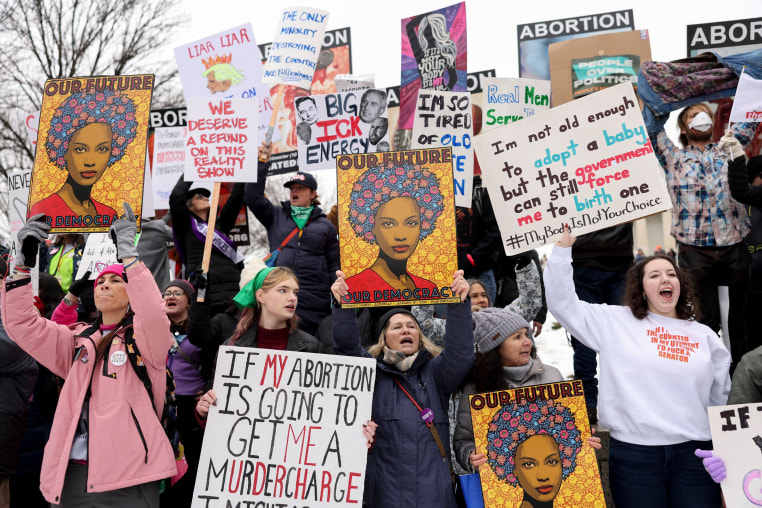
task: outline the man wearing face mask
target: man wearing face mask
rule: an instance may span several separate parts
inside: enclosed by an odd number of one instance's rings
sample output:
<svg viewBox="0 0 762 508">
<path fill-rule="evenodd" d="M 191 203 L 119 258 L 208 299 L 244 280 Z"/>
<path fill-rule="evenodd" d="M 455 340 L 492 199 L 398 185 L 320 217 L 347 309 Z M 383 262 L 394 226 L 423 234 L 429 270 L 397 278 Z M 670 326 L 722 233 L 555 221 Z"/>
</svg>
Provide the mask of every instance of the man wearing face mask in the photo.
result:
<svg viewBox="0 0 762 508">
<path fill-rule="evenodd" d="M 728 162 L 732 155 L 712 140 L 714 117 L 711 109 L 705 102 L 684 108 L 678 116 L 679 140 L 683 147 L 679 148 L 672 143 L 662 128 L 656 133 L 651 133 L 651 140 L 666 174 L 668 186 L 673 204 L 671 233 L 678 243 L 678 265 L 688 270 L 693 278 L 700 302 L 700 321 L 718 332 L 721 326 L 718 286 L 729 286 L 728 328 L 733 362 L 731 370 L 748 350 L 745 314 L 746 295 L 748 288 L 750 257 L 742 239 L 750 232 L 750 221 L 745 207 L 731 196 L 728 180 Z M 743 146 L 750 142 L 756 129 L 757 123 L 736 123 L 730 129 Z"/>
</svg>

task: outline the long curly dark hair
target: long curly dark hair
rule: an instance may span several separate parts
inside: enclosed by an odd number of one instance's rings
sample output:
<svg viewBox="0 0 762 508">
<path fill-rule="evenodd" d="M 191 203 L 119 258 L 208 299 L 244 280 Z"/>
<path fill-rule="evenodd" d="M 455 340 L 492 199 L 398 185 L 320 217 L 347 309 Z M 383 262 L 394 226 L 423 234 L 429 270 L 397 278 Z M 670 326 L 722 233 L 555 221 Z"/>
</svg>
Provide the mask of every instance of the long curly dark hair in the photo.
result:
<svg viewBox="0 0 762 508">
<path fill-rule="evenodd" d="M 668 261 L 674 267 L 680 286 L 680 293 L 675 310 L 679 319 L 688 320 L 700 320 L 700 310 L 693 283 L 689 273 L 679 267 L 671 257 L 662 255 L 655 255 L 646 257 L 629 269 L 626 275 L 626 284 L 623 304 L 629 308 L 637 319 L 644 319 L 648 313 L 648 302 L 643 298 L 644 294 L 643 280 L 646 265 L 652 261 L 659 259 Z"/>
</svg>

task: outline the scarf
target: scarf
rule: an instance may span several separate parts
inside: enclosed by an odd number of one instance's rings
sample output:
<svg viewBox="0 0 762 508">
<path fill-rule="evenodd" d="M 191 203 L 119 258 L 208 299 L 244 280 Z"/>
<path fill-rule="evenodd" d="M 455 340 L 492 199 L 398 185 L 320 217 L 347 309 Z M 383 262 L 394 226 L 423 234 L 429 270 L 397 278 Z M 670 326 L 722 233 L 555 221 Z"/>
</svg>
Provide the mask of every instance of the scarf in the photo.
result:
<svg viewBox="0 0 762 508">
<path fill-rule="evenodd" d="M 314 206 L 305 207 L 291 206 L 291 217 L 294 221 L 299 229 L 302 230 L 307 222 L 314 208 Z"/>
<path fill-rule="evenodd" d="M 503 374 L 510 380 L 519 383 L 523 380 L 530 370 L 533 364 L 533 361 L 530 357 L 530 361 L 526 365 L 522 366 L 511 367 L 503 366 Z"/>
<path fill-rule="evenodd" d="M 406 372 L 412 366 L 419 352 L 417 352 L 407 357 L 402 351 L 392 350 L 386 346 L 384 346 L 384 355 L 383 360 L 384 362 L 395 366 L 399 371 Z"/>
</svg>

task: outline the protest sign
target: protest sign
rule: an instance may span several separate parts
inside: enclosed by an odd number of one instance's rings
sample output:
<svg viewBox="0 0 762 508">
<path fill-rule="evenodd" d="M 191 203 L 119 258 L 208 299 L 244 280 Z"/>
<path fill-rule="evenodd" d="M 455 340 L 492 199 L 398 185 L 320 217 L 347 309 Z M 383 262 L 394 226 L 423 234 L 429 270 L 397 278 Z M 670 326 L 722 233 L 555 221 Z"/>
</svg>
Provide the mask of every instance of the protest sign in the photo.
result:
<svg viewBox="0 0 762 508">
<path fill-rule="evenodd" d="M 745 72 L 741 74 L 730 114 L 729 122 L 758 122 L 762 117 L 762 80 L 755 79 Z"/>
<path fill-rule="evenodd" d="M 151 172 L 151 163 L 149 151 L 146 151 L 146 158 L 144 166 L 144 177 L 143 196 L 142 217 L 147 218 L 151 218 L 155 216 L 155 209 L 153 195 L 153 190 Z"/>
<path fill-rule="evenodd" d="M 334 507 L 360 505 L 363 497 L 367 443 L 361 427 L 370 419 L 376 371 L 376 359 L 224 346 L 219 349 L 214 383 L 217 405 L 211 407 L 206 427 L 193 498 L 193 508 L 222 508 L 240 505 Z"/>
<path fill-rule="evenodd" d="M 602 508 L 606 506 L 594 449 L 586 443 L 591 434 L 581 381 L 577 380 L 518 388 L 510 390 L 472 395 L 469 401 L 462 400 L 461 404 L 469 402 L 477 453 L 487 455 L 487 461 L 479 470 L 485 507 L 516 507 L 540 504 L 558 508 L 597 507 Z M 547 474 L 541 485 L 533 483 L 528 470 L 541 464 Z"/>
<path fill-rule="evenodd" d="M 46 80 L 39 125 L 38 145 L 30 190 L 28 216 L 43 212 L 51 225 L 51 233 L 72 232 L 106 232 L 114 220 L 123 214 L 123 202 L 129 203 L 140 223 L 147 134 L 151 95 L 154 83 L 154 75 L 134 75 L 55 79 Z"/>
<path fill-rule="evenodd" d="M 12 273 L 20 246 L 17 239 L 18 232 L 26 222 L 26 216 L 28 196 L 31 183 L 31 170 L 23 170 L 13 172 L 8 175 L 8 217 L 9 221 L 11 242 L 9 250 L 8 266 L 9 272 L 7 273 Z M 38 292 L 40 263 L 37 262 L 31 272 L 31 276 L 35 296 Z"/>
<path fill-rule="evenodd" d="M 96 234 L 90 234 L 87 238 L 83 254 L 79 264 L 75 279 L 79 279 L 83 278 L 86 272 L 90 271 L 90 279 L 95 279 L 100 272 L 110 265 L 118 263 L 116 256 L 116 248 L 108 233 L 100 233 Z"/>
<path fill-rule="evenodd" d="M 597 35 L 550 44 L 549 48 L 550 72 L 553 93 L 552 102 L 554 107 L 564 104 L 572 100 L 620 83 L 629 82 L 637 89 L 637 75 L 640 68 L 640 62 L 651 60 L 650 43 L 647 30 L 641 30 Z"/>
<path fill-rule="evenodd" d="M 185 139 L 187 128 L 183 127 L 159 127 L 154 130 L 153 142 L 152 180 L 154 195 L 155 209 L 168 209 L 170 195 L 180 176 L 184 174 L 185 168 Z"/>
<path fill-rule="evenodd" d="M 24 115 L 28 142 L 29 142 L 32 148 L 33 154 L 36 150 L 38 134 L 39 119 L 40 113 L 39 111 L 35 111 Z"/>
<path fill-rule="evenodd" d="M 727 476 L 721 483 L 723 495 L 727 508 L 755 507 L 762 505 L 762 467 L 759 459 L 762 448 L 762 404 L 751 403 L 707 407 L 713 446 L 713 455 L 720 457 L 725 465 Z"/>
<path fill-rule="evenodd" d="M 734 54 L 752 51 L 762 47 L 762 17 L 737 20 L 718 21 L 709 23 L 687 25 L 687 51 L 686 56 L 693 57 L 711 50 L 722 57 Z"/>
<path fill-rule="evenodd" d="M 280 84 L 286 84 L 306 89 L 310 88 L 320 52 L 320 46 L 327 23 L 329 12 L 306 7 L 291 7 L 283 10 L 277 27 L 275 39 L 270 49 L 264 69 L 262 81 L 271 85 Z"/>
<path fill-rule="evenodd" d="M 388 120 L 386 116 L 386 93 L 379 89 L 371 89 L 363 91 L 339 93 L 296 98 L 294 107 L 299 117 L 296 129 L 298 140 L 299 166 L 301 170 L 335 169 L 335 157 L 341 154 L 389 151 L 388 132 Z"/>
<path fill-rule="evenodd" d="M 188 124 L 185 141 L 185 180 L 221 182 L 255 182 L 257 178 L 257 132 L 256 128 L 258 115 L 257 102 L 245 99 L 215 99 L 191 98 L 188 109 Z"/>
<path fill-rule="evenodd" d="M 517 25 L 519 68 L 519 76 L 525 78 L 547 80 L 551 79 L 548 49 L 550 44 L 572 39 L 583 38 L 596 33 L 605 33 L 634 30 L 634 18 L 632 9 L 618 11 Z"/>
<path fill-rule="evenodd" d="M 347 308 L 460 302 L 451 290 L 452 275 L 457 269 L 454 202 L 452 178 L 452 150 L 448 147 L 423 150 L 344 155 L 337 156 L 339 236 L 342 269 L 350 292 L 341 303 Z"/>
<path fill-rule="evenodd" d="M 532 116 L 536 113 L 550 108 L 550 100 L 551 86 L 550 81 L 542 80 L 534 80 L 518 78 L 499 78 L 489 77 L 484 80 L 485 91 L 482 95 L 482 102 L 483 116 L 487 118 L 482 123 L 484 132 L 519 120 L 523 118 Z"/>
<path fill-rule="evenodd" d="M 418 89 L 452 91 L 466 91 L 467 57 L 467 37 L 465 1 L 446 7 L 403 19 L 401 24 L 402 34 L 401 77 L 400 98 L 401 104 L 399 126 L 403 129 L 412 129 Z"/>
<path fill-rule="evenodd" d="M 473 126 L 470 92 L 449 92 L 420 90 L 418 94 L 411 144 L 413 149 L 446 146 L 452 147 L 454 189 L 456 206 L 467 208 L 471 208 L 473 181 L 473 157 L 472 140 Z"/>
<path fill-rule="evenodd" d="M 283 91 L 283 98 L 278 113 L 271 150 L 272 154 L 270 164 L 269 174 L 280 174 L 298 171 L 298 139 L 296 133 L 296 125 L 298 121 L 298 116 L 293 108 L 294 100 L 299 97 L 310 95 L 317 95 L 337 92 L 335 80 L 338 75 L 351 73 L 351 28 L 345 28 L 326 31 L 323 36 L 322 45 L 309 91 L 295 86 L 279 85 L 272 88 L 270 92 L 274 100 L 282 87 Z M 267 43 L 259 46 L 265 60 L 270 53 L 273 43 Z"/>
<path fill-rule="evenodd" d="M 336 76 L 335 82 L 336 84 L 336 90 L 339 92 L 356 91 L 365 90 L 371 88 L 375 88 L 375 75 L 372 74 L 362 75 L 341 74 Z"/>
<path fill-rule="evenodd" d="M 482 172 L 498 222 L 506 253 L 510 255 L 557 241 L 563 235 L 564 223 L 568 225 L 576 236 L 667 210 L 672 207 L 661 167 L 655 156 L 643 122 L 634 91 L 629 83 L 624 83 L 475 137 L 474 146 L 482 165 Z"/>
</svg>

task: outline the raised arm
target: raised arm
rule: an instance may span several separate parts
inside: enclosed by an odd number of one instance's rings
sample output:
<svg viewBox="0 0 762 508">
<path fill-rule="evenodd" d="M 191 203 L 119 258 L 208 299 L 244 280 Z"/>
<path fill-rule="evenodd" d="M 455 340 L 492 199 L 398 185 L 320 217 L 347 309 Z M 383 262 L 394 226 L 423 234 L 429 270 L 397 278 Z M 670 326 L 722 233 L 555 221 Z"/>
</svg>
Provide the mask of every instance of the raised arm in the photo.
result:
<svg viewBox="0 0 762 508">
<path fill-rule="evenodd" d="M 371 355 L 362 347 L 359 328 L 355 309 L 346 309 L 338 308 L 335 304 L 332 310 L 333 334 L 333 341 L 335 354 L 349 356 L 356 356 L 371 357 Z M 337 271 L 335 280 L 331 287 L 332 295 L 336 302 L 341 302 L 343 296 L 347 294 L 348 288 L 342 271 Z"/>
<path fill-rule="evenodd" d="M 471 314 L 471 303 L 468 297 L 469 285 L 463 277 L 463 271 L 459 270 L 454 275 L 451 287 L 453 293 L 461 297 L 461 302 L 448 305 L 446 324 L 445 346 L 442 354 L 433 360 L 433 375 L 440 393 L 450 394 L 457 390 L 463 380 L 470 370 L 475 359 L 474 354 L 473 329 Z"/>
<path fill-rule="evenodd" d="M 505 308 L 520 315 L 529 322 L 532 322 L 542 306 L 542 290 L 539 271 L 535 263 L 530 259 L 528 263 L 521 267 L 522 263 L 518 261 L 516 271 L 516 281 L 519 293 L 518 297 Z"/>
<path fill-rule="evenodd" d="M 234 184 L 231 192 L 225 204 L 220 213 L 215 229 L 224 233 L 228 234 L 235 225 L 238 216 L 244 204 L 244 191 L 245 185 L 242 181 Z"/>
<path fill-rule="evenodd" d="M 245 201 L 247 206 L 266 229 L 270 227 L 273 220 L 275 207 L 264 194 L 267 174 L 270 166 L 269 162 L 260 162 L 258 164 L 258 173 L 257 182 L 245 184 Z"/>
</svg>

